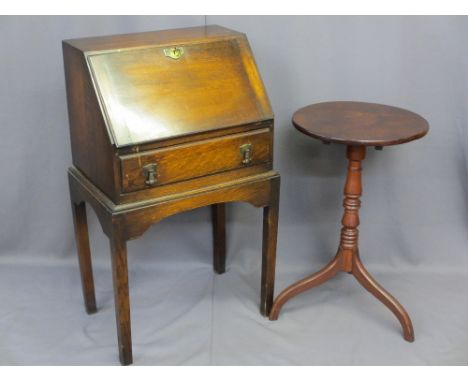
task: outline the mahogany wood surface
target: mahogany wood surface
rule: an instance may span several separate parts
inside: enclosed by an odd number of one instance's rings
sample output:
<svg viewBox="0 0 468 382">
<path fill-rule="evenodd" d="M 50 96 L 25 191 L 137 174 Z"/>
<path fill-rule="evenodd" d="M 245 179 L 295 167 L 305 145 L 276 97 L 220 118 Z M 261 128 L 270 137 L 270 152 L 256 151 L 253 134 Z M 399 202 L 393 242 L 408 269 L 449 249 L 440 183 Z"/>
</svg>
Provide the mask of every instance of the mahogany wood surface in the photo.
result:
<svg viewBox="0 0 468 382">
<path fill-rule="evenodd" d="M 326 142 L 335 142 L 349 145 L 384 146 L 400 144 L 423 137 L 428 131 L 428 122 L 422 117 L 417 114 L 407 110 L 391 106 L 372 103 L 345 101 L 338 101 L 334 102 L 327 102 L 310 105 L 300 109 L 294 113 L 292 120 L 294 126 L 303 133 Z"/>
<path fill-rule="evenodd" d="M 352 274 L 361 285 L 391 310 L 400 322 L 403 332 L 404 339 L 410 342 L 414 341 L 414 333 L 412 323 L 408 314 L 401 304 L 388 292 L 373 279 L 362 263 L 359 255 L 358 240 L 359 212 L 361 204 L 360 198 L 362 194 L 361 164 L 365 157 L 367 145 L 374 144 L 382 146 L 400 143 L 415 139 L 426 134 L 428 130 L 428 124 L 423 118 L 404 110 L 381 105 L 353 102 L 333 102 L 307 106 L 294 114 L 293 121 L 296 128 L 307 135 L 329 142 L 347 143 L 348 170 L 344 189 L 343 214 L 339 248 L 336 255 L 327 265 L 317 272 L 293 284 L 280 293 L 276 298 L 270 312 L 269 320 L 277 320 L 281 309 L 286 302 L 298 294 L 332 279 L 339 272 L 346 272 Z M 384 126 L 378 127 L 379 121 Z M 369 131 L 368 137 L 364 134 Z"/>
</svg>

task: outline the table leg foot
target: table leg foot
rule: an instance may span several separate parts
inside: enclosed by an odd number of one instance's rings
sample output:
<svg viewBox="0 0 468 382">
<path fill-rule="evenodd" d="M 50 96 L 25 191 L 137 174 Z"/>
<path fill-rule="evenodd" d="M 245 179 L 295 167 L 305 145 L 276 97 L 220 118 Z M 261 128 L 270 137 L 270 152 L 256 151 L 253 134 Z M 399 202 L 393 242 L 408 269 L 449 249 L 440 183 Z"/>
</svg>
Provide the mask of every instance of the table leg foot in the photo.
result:
<svg viewBox="0 0 468 382">
<path fill-rule="evenodd" d="M 362 263 L 357 252 L 353 258 L 353 269 L 352 273 L 360 284 L 393 312 L 399 321 L 403 330 L 403 336 L 406 341 L 410 342 L 414 342 L 414 333 L 412 323 L 410 318 L 404 307 L 371 276 Z"/>
<path fill-rule="evenodd" d="M 319 285 L 335 276 L 341 269 L 341 257 L 339 252 L 333 260 L 329 262 L 326 266 L 319 271 L 293 284 L 282 292 L 274 301 L 269 317 L 271 321 L 277 320 L 280 311 L 283 305 L 290 299 L 302 292 Z"/>
</svg>

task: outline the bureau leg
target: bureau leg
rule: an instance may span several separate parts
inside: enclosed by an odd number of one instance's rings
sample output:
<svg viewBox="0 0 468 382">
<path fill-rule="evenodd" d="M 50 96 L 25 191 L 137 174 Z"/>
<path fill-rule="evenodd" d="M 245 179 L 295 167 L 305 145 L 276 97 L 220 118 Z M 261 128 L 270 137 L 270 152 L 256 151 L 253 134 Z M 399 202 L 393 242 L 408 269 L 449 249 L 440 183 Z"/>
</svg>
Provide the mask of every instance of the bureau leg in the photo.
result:
<svg viewBox="0 0 468 382">
<path fill-rule="evenodd" d="M 275 276 L 276 254 L 278 224 L 279 202 L 279 197 L 280 179 L 278 178 L 272 179 L 271 199 L 270 206 L 264 207 L 263 214 L 263 236 L 262 263 L 261 286 L 261 294 L 260 311 L 262 315 L 269 316 L 273 301 Z"/>
<path fill-rule="evenodd" d="M 226 252 L 226 224 L 225 207 L 225 203 L 219 203 L 211 206 L 212 215 L 213 235 L 213 266 L 216 273 L 221 274 L 225 272 Z"/>
<path fill-rule="evenodd" d="M 120 363 L 127 366 L 133 362 L 132 353 L 131 332 L 130 311 L 129 296 L 128 277 L 127 254 L 126 242 L 119 237 L 121 235 L 115 235 L 110 238 L 111 246 L 111 251 L 114 293 L 117 328 Z"/>
<path fill-rule="evenodd" d="M 97 311 L 96 304 L 91 258 L 86 211 L 86 206 L 84 202 L 78 204 L 72 203 L 72 208 L 75 232 L 75 236 L 77 249 L 81 279 L 85 307 L 88 314 L 94 313 Z"/>
</svg>

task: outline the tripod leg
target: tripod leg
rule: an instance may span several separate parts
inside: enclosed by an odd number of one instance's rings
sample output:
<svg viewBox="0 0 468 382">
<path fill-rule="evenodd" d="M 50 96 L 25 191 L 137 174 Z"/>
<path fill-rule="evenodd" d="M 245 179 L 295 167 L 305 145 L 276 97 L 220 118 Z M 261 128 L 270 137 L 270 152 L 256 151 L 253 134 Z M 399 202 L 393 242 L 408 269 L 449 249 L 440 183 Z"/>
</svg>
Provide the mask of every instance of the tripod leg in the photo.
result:
<svg viewBox="0 0 468 382">
<path fill-rule="evenodd" d="M 410 342 L 414 342 L 414 334 L 411 320 L 408 314 L 404 308 L 394 297 L 375 281 L 365 268 L 361 261 L 358 253 L 355 253 L 353 260 L 353 268 L 352 273 L 361 285 L 392 311 L 399 321 L 402 327 L 404 339 Z"/>
<path fill-rule="evenodd" d="M 340 271 L 341 257 L 339 252 L 333 260 L 329 262 L 326 266 L 319 271 L 293 284 L 283 291 L 275 300 L 273 304 L 269 318 L 271 320 L 277 320 L 280 311 L 282 307 L 288 300 L 305 291 L 321 284 L 335 276 Z"/>
</svg>

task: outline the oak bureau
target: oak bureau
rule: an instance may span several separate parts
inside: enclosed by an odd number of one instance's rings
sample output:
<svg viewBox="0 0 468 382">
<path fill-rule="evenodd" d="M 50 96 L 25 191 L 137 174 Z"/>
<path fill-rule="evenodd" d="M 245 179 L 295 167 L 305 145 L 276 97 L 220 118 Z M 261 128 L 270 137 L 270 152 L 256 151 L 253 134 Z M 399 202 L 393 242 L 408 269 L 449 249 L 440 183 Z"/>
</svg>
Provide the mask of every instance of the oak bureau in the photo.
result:
<svg viewBox="0 0 468 382">
<path fill-rule="evenodd" d="M 96 312 L 96 307 L 85 203 L 94 209 L 104 232 L 110 241 L 120 362 L 124 364 L 132 363 L 130 312 L 126 242 L 140 236 L 153 224 L 168 216 L 198 207 L 211 206 L 214 238 L 214 270 L 219 274 L 225 272 L 225 202 L 242 201 L 263 208 L 263 238 L 260 310 L 263 315 L 269 315 L 273 297 L 280 176 L 273 169 L 273 113 L 252 53 L 245 35 L 219 26 L 203 26 L 191 28 L 68 40 L 63 41 L 63 48 L 73 165 L 68 172 L 77 247 L 85 305 L 88 313 Z"/>
</svg>

